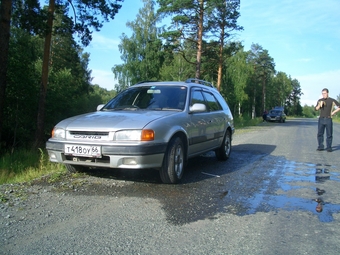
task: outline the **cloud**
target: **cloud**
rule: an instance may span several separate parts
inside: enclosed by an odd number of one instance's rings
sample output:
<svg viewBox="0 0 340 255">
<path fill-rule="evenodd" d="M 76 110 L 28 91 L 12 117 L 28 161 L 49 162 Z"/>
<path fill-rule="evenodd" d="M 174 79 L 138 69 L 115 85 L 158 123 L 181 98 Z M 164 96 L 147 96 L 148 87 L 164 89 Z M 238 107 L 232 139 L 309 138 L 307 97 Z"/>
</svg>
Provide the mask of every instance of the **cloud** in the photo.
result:
<svg viewBox="0 0 340 255">
<path fill-rule="evenodd" d="M 324 88 L 328 88 L 330 97 L 336 99 L 338 95 L 340 95 L 339 87 L 340 79 L 340 69 L 334 70 L 321 73 L 306 75 L 295 77 L 300 83 L 303 94 L 304 93 L 301 97 L 301 104 L 302 106 L 306 104 L 309 105 L 315 105 L 316 101 L 321 97 L 321 90 Z"/>
<path fill-rule="evenodd" d="M 92 84 L 96 84 L 103 88 L 107 89 L 108 90 L 112 90 L 116 87 L 114 87 L 117 82 L 114 77 L 113 73 L 110 71 L 101 70 L 97 69 L 93 69 L 92 71 L 92 75 L 91 76 L 93 77 Z"/>
<path fill-rule="evenodd" d="M 91 43 L 89 47 L 91 48 L 95 48 L 97 50 L 118 50 L 118 46 L 120 42 L 120 40 L 114 39 L 109 38 L 102 35 L 98 33 L 93 33 L 93 37 Z"/>
</svg>

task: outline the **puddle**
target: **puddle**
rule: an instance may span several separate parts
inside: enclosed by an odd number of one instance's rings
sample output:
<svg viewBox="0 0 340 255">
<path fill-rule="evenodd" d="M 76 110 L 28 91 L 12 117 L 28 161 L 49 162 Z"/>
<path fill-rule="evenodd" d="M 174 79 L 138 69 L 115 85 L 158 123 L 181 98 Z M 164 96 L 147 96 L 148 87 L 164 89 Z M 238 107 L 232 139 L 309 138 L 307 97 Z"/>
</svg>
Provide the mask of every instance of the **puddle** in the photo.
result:
<svg viewBox="0 0 340 255">
<path fill-rule="evenodd" d="M 336 167 L 330 165 L 302 163 L 290 162 L 291 161 L 283 162 L 282 161 L 276 166 L 283 169 L 282 174 L 277 183 L 278 187 L 275 194 L 267 193 L 266 184 L 264 181 L 264 187 L 261 191 L 256 193 L 254 197 L 247 200 L 247 202 L 250 207 L 245 213 L 246 214 L 256 213 L 258 211 L 268 211 L 276 209 L 289 210 L 287 211 L 304 210 L 309 211 L 318 216 L 319 220 L 322 222 L 329 222 L 333 221 L 333 213 L 340 213 L 340 207 L 337 190 L 334 191 L 334 186 L 339 186 L 340 178 L 339 172 L 336 172 Z M 277 173 L 277 169 L 273 169 L 269 175 L 274 177 Z"/>
</svg>

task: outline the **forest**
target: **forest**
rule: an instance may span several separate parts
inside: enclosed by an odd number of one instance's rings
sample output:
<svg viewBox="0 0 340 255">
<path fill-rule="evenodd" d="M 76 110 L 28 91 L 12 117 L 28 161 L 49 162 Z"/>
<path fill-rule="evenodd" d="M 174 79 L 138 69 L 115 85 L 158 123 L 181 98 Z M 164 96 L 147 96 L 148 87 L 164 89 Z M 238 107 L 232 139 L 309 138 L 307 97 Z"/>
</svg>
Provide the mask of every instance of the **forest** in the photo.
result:
<svg viewBox="0 0 340 255">
<path fill-rule="evenodd" d="M 91 41 L 93 31 L 99 31 L 105 22 L 115 22 L 114 18 L 124 4 L 123 0 L 110 1 L 102 0 L 79 0 L 75 1 L 57 0 L 49 0 L 48 6 L 37 0 L 1 0 L 0 53 L 0 151 L 22 148 L 43 148 L 55 124 L 67 117 L 95 110 L 97 105 L 106 102 L 124 89 L 141 81 L 183 81 L 190 77 L 212 82 L 227 101 L 235 118 L 256 118 L 261 116 L 264 110 L 277 106 L 284 106 L 287 116 L 315 116 L 312 107 L 300 106 L 301 88 L 299 82 L 284 71 L 275 69 L 275 62 L 268 51 L 259 44 L 253 43 L 250 50 L 245 50 L 243 44 L 233 38 L 244 29 L 237 22 L 240 14 L 240 0 L 142 0 L 144 4 L 133 21 L 127 23 L 126 27 L 131 30 L 131 35 L 121 34 L 119 49 L 121 54 L 122 64 L 113 66 L 112 71 L 116 79 L 115 90 L 108 91 L 93 83 L 88 65 L 91 59 L 85 48 Z"/>
</svg>

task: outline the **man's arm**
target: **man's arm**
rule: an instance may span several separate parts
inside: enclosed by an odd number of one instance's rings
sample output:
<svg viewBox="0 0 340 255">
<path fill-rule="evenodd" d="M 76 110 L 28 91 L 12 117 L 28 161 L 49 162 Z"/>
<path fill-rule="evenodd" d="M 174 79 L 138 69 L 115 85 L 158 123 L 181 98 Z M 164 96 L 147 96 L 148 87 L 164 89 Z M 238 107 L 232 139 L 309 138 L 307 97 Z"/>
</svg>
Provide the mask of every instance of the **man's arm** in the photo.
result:
<svg viewBox="0 0 340 255">
<path fill-rule="evenodd" d="M 339 106 L 336 110 L 332 111 L 331 115 L 333 116 L 335 114 L 340 111 L 340 107 Z"/>
<path fill-rule="evenodd" d="M 340 105 L 338 101 L 335 100 L 333 101 L 334 103 L 337 107 L 337 109 L 331 112 L 331 114 L 332 116 L 336 114 L 336 113 L 340 111 Z"/>
<path fill-rule="evenodd" d="M 323 106 L 324 102 L 325 101 L 319 100 L 317 103 L 316 108 L 315 106 L 315 110 L 318 110 Z"/>
</svg>

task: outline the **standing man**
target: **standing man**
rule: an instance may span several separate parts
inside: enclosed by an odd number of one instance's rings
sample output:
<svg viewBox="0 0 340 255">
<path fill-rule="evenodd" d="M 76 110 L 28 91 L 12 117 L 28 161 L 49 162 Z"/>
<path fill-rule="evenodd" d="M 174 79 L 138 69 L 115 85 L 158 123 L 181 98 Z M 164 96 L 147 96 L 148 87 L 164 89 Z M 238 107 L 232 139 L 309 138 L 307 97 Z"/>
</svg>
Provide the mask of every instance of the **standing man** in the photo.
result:
<svg viewBox="0 0 340 255">
<path fill-rule="evenodd" d="M 318 100 L 316 105 L 315 110 L 320 110 L 320 113 L 318 123 L 318 132 L 317 134 L 318 146 L 317 150 L 319 151 L 324 150 L 324 131 L 326 128 L 326 148 L 328 152 L 332 152 L 333 125 L 332 121 L 332 117 L 336 112 L 340 111 L 340 104 L 335 99 L 331 98 L 328 96 L 329 92 L 327 88 L 322 89 L 322 98 Z M 338 108 L 336 110 L 332 111 L 335 104 Z"/>
</svg>

